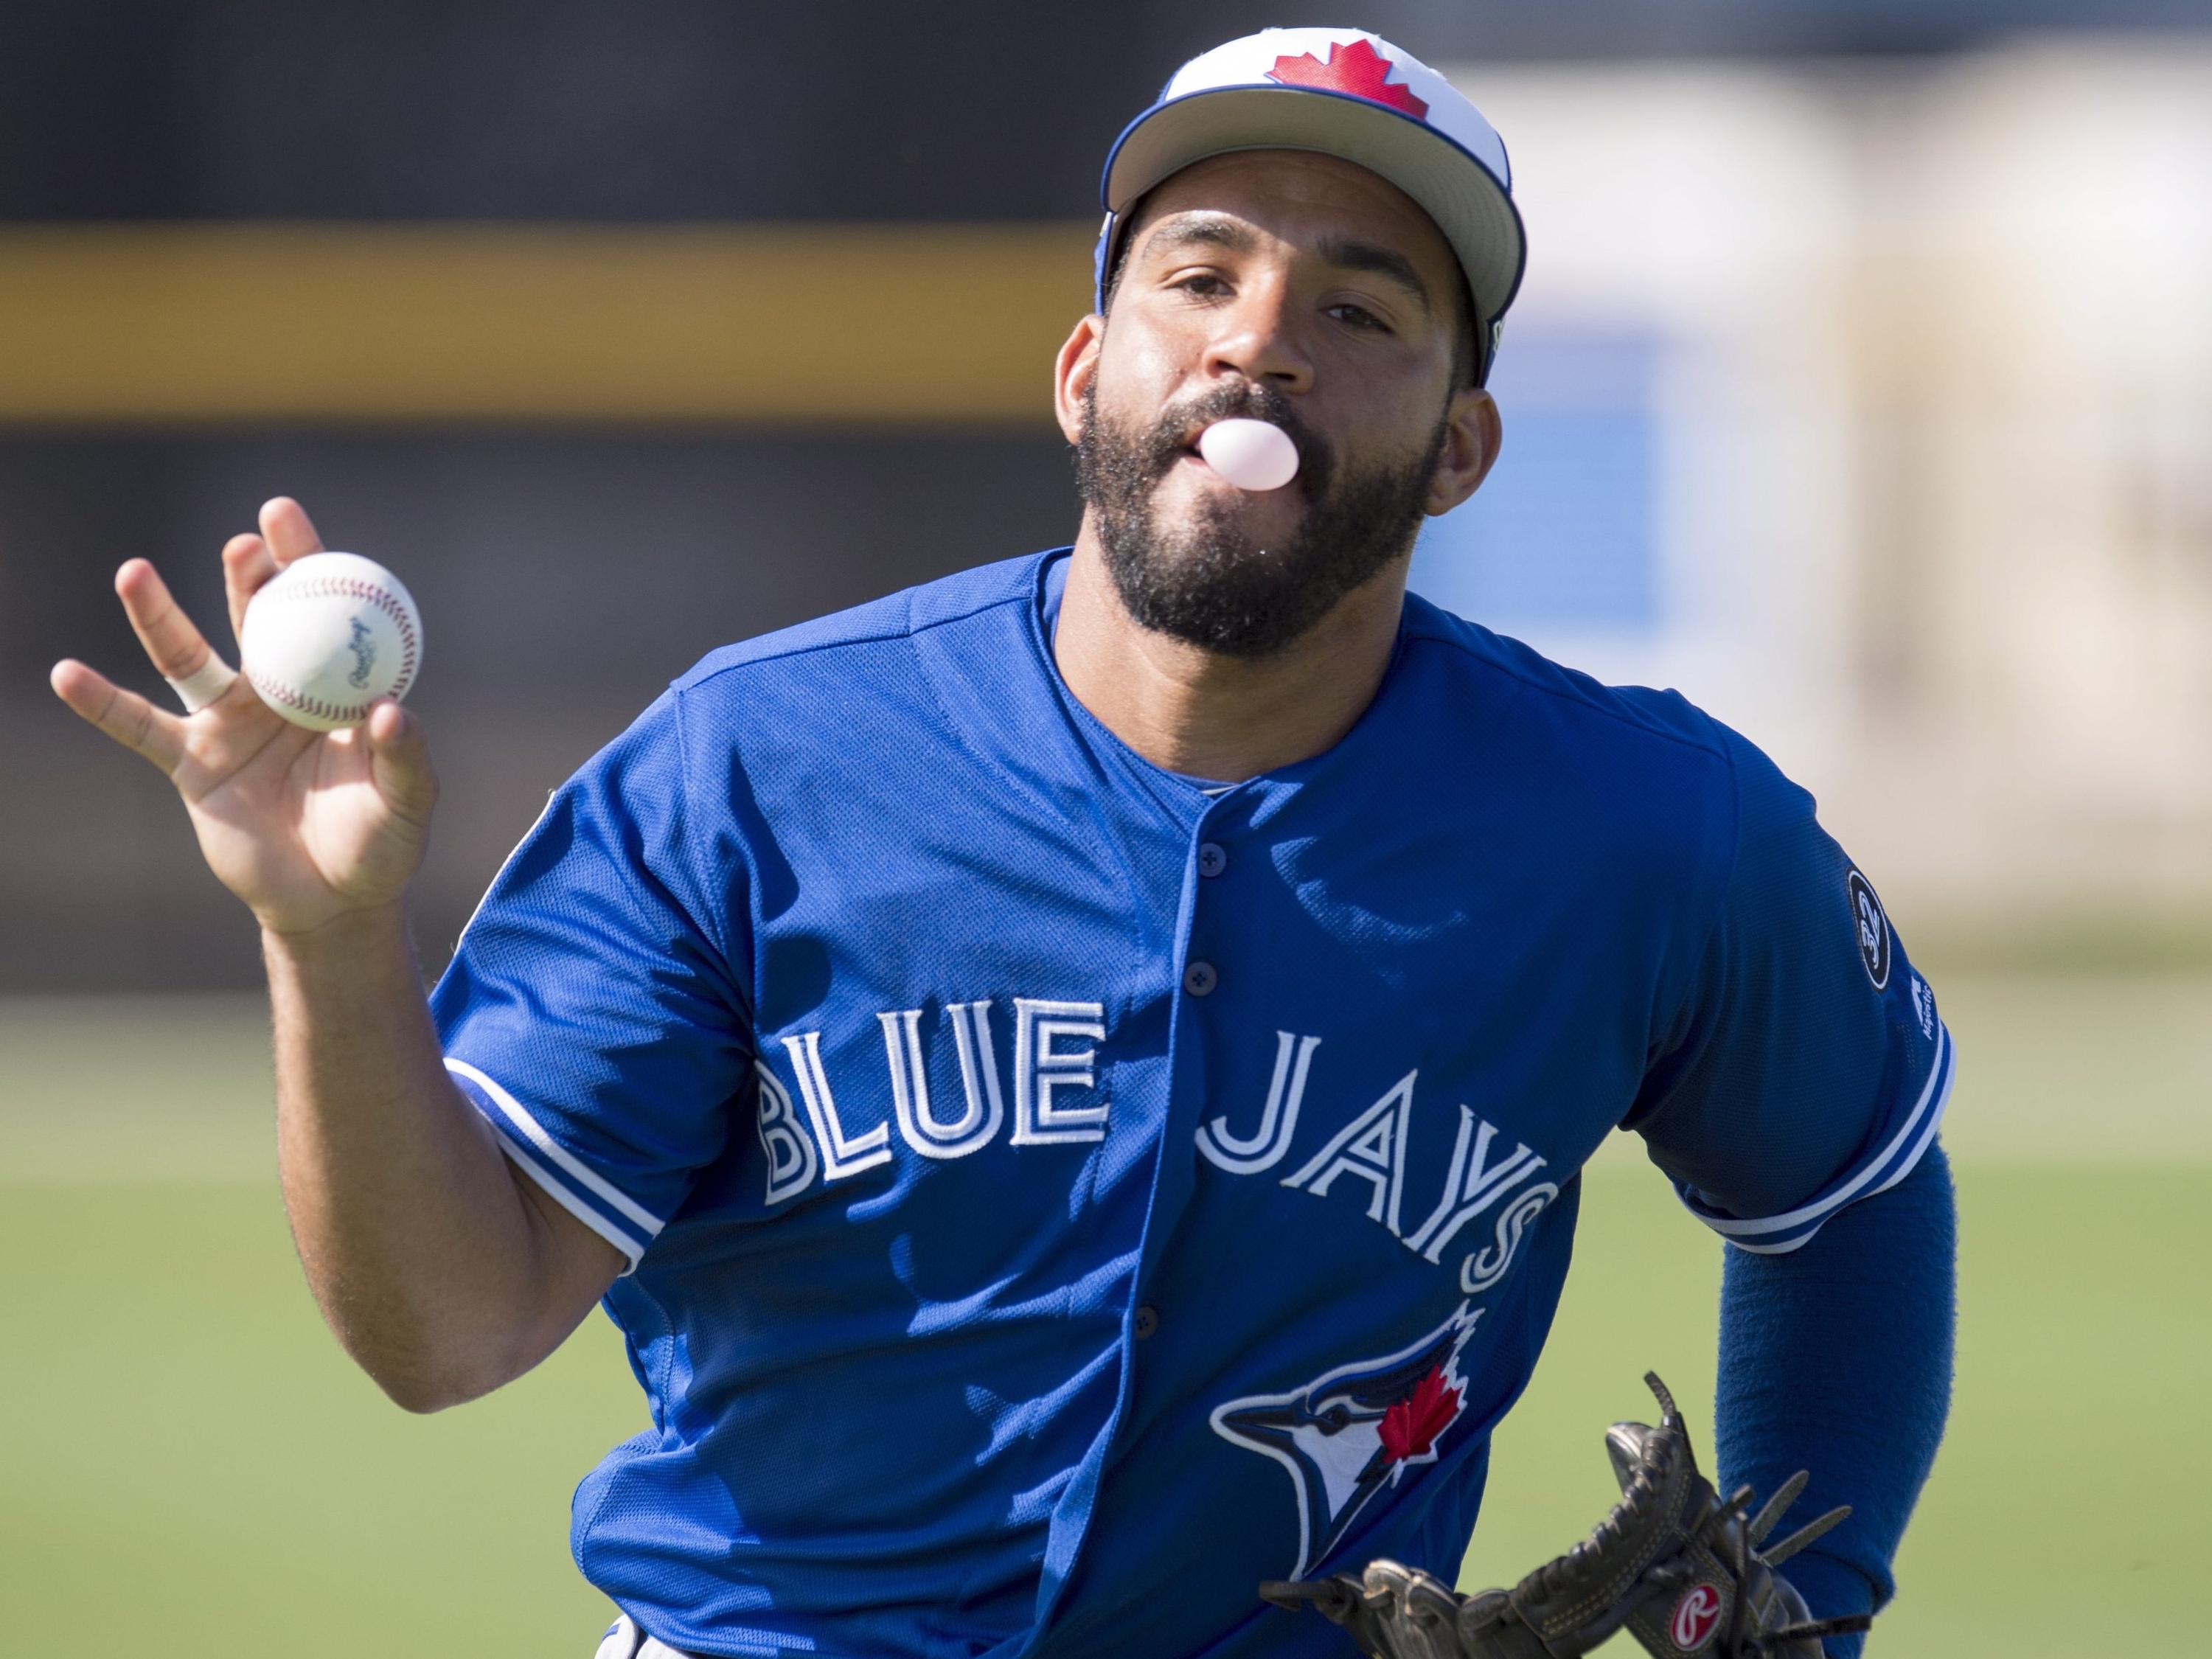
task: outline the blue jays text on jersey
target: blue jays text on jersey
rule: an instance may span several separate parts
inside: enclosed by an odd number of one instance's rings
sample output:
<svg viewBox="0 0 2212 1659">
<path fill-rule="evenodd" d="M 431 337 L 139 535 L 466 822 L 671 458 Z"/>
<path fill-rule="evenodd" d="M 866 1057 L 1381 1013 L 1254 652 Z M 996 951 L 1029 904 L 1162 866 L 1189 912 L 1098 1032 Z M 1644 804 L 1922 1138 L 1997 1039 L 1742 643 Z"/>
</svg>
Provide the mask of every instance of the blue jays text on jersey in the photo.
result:
<svg viewBox="0 0 2212 1659">
<path fill-rule="evenodd" d="M 1328 752 L 1222 792 L 1159 771 L 1113 738 L 1063 688 L 1048 644 L 1065 552 L 992 566 L 708 657 L 562 790 L 498 878 L 434 999 L 453 1073 L 520 1167 L 630 1261 L 606 1300 L 651 1402 L 652 1428 L 613 1451 L 576 1494 L 574 1544 L 586 1574 L 664 1642 L 708 1654 L 1180 1656 L 1334 1651 L 1332 1628 L 1264 1607 L 1255 1583 L 1391 1555 L 1451 1577 L 1472 1533 L 1491 1430 L 1527 1381 L 1562 1289 L 1583 1161 L 1617 1124 L 1638 1129 L 1693 1212 L 1746 1249 L 1794 1249 L 1842 1205 L 1901 1180 L 1936 1133 L 1952 1069 L 1948 1036 L 1868 886 L 1764 756 L 1672 694 L 1606 689 L 1413 598 L 1373 706 Z"/>
</svg>

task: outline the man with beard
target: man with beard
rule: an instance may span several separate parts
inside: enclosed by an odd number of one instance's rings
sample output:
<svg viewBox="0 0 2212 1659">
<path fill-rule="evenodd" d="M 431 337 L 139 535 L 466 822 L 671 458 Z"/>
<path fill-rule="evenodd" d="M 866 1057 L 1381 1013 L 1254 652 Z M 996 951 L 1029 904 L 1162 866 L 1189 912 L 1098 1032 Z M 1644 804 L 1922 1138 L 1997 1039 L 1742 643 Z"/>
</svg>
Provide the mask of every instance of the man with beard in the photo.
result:
<svg viewBox="0 0 2212 1659">
<path fill-rule="evenodd" d="M 1770 1489 L 1797 1466 L 1854 1516 L 1790 1567 L 1816 1614 L 1863 1613 L 1889 1593 L 1889 1563 L 1941 1429 L 1949 1353 L 1949 1196 L 1934 1133 L 1951 1073 L 1948 1037 L 1866 884 L 1759 752 L 1673 695 L 1603 688 L 1404 592 L 1418 524 L 1467 500 L 1499 453 L 1500 417 L 1482 384 L 1522 261 L 1502 144 L 1451 85 L 1387 42 L 1350 30 L 1286 30 L 1237 40 L 1187 65 L 1109 161 L 1098 302 L 1059 355 L 1055 394 L 1085 501 L 1074 546 L 982 568 L 708 657 L 562 790 L 507 862 L 427 1002 L 402 916 L 436 790 L 416 720 L 387 703 L 360 730 L 316 738 L 280 725 L 242 686 L 181 720 L 67 663 L 55 682 L 70 705 L 173 773 L 214 866 L 263 923 L 276 1025 L 283 1174 L 301 1255 L 327 1317 L 356 1359 L 404 1407 L 430 1411 L 491 1390 L 538 1363 L 604 1297 L 652 1401 L 653 1428 L 615 1450 L 576 1494 L 579 1564 L 624 1610 L 607 1653 L 1167 1656 L 1343 1652 L 1341 1632 L 1260 1601 L 1255 1585 L 1389 1556 L 1451 1578 L 1471 1534 L 1492 1428 L 1526 1383 L 1563 1286 L 1583 1164 L 1616 1124 L 1638 1128 L 1692 1212 L 1729 1239 L 1721 1407 L 1724 1474 Z M 1297 447 L 1294 483 L 1243 490 L 1201 458 L 1201 434 L 1231 416 L 1274 424 Z M 318 542 L 297 505 L 279 500 L 224 553 L 234 605 Z M 142 564 L 118 584 L 156 665 L 189 680 L 209 651 Z"/>
</svg>

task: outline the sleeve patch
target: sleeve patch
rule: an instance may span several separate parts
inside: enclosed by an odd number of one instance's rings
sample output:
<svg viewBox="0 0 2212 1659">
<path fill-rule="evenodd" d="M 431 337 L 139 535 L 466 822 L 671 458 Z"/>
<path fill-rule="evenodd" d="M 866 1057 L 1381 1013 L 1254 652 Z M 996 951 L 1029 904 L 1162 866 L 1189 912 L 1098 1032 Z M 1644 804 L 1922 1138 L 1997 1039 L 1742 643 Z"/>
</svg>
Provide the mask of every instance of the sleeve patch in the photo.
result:
<svg viewBox="0 0 2212 1659">
<path fill-rule="evenodd" d="M 1860 958 L 1876 992 L 1886 990 L 1892 974 L 1893 939 L 1887 915 L 1869 882 L 1854 867 L 1847 873 L 1846 886 Z"/>
</svg>

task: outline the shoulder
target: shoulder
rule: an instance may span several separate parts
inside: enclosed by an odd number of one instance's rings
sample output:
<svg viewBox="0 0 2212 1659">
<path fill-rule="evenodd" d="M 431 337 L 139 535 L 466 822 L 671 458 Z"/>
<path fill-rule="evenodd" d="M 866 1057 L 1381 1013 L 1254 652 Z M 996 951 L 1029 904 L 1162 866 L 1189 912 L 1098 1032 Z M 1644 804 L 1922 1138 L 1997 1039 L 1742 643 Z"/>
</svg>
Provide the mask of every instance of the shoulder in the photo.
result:
<svg viewBox="0 0 2212 1659">
<path fill-rule="evenodd" d="M 1735 768 L 1741 753 L 1759 754 L 1747 741 L 1674 690 L 1609 685 L 1547 658 L 1531 647 L 1448 612 L 1417 595 L 1407 594 L 1405 628 L 1407 656 L 1453 689 L 1493 702 L 1510 697 L 1514 724 L 1541 727 L 1556 738 L 1577 738 L 1598 751 L 1640 756 L 1655 763 L 1723 777 Z"/>
<path fill-rule="evenodd" d="M 914 662 L 915 642 L 933 631 L 999 619 L 1010 636 L 1035 597 L 1041 554 L 981 566 L 853 608 L 719 648 L 680 677 L 574 775 L 570 786 L 607 797 L 615 805 L 643 801 L 672 813 L 687 777 L 704 781 L 725 779 L 733 757 L 757 749 L 788 765 L 794 756 L 858 755 L 871 747 L 870 738 L 910 739 L 915 719 L 932 720 L 933 705 Z"/>
<path fill-rule="evenodd" d="M 866 672 L 868 659 L 895 652 L 923 634 L 1000 611 L 1018 617 L 1022 605 L 1035 600 L 1039 568 L 1049 555 L 1040 553 L 988 564 L 712 652 L 673 684 L 678 698 L 729 692 L 745 681 L 782 676 L 807 677 L 825 669 L 841 675 Z"/>
<path fill-rule="evenodd" d="M 1453 615 L 1409 594 L 1405 629 L 1408 658 L 1428 688 L 1431 720 L 1460 732 L 1488 731 L 1484 750 L 1511 757 L 1547 795 L 1571 797 L 1577 812 L 1661 854 L 1686 854 L 1725 883 L 1747 848 L 1818 838 L 1815 802 L 1755 744 L 1674 690 L 1609 685 L 1553 660 L 1526 644 Z"/>
</svg>

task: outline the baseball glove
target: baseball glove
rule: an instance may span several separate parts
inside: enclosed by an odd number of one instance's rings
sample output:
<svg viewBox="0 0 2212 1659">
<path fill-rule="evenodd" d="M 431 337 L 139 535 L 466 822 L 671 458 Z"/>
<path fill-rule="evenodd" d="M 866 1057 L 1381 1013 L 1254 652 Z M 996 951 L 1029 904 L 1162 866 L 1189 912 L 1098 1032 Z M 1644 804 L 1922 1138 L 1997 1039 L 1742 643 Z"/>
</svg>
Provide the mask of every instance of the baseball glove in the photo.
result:
<svg viewBox="0 0 2212 1659">
<path fill-rule="evenodd" d="M 1753 1516 L 1748 1486 L 1723 1502 L 1697 1468 L 1686 1428 L 1672 1397 L 1656 1375 L 1645 1376 L 1663 1413 L 1659 1427 L 1617 1423 L 1606 1437 L 1622 1498 L 1588 1539 L 1507 1589 L 1463 1597 L 1428 1574 L 1387 1559 L 1375 1560 L 1362 1573 L 1311 1582 L 1262 1583 L 1261 1595 L 1286 1608 L 1310 1603 L 1346 1630 L 1371 1659 L 1577 1659 L 1626 1627 L 1655 1659 L 1704 1652 L 1717 1659 L 1821 1659 L 1821 1638 L 1867 1630 L 1865 1616 L 1814 1621 L 1801 1595 L 1773 1569 L 1847 1516 L 1849 1508 L 1836 1508 L 1768 1549 L 1759 1547 L 1807 1483 L 1802 1471 L 1788 1480 Z"/>
</svg>

